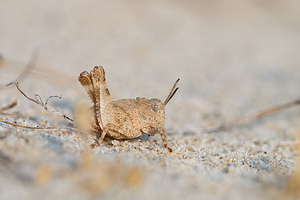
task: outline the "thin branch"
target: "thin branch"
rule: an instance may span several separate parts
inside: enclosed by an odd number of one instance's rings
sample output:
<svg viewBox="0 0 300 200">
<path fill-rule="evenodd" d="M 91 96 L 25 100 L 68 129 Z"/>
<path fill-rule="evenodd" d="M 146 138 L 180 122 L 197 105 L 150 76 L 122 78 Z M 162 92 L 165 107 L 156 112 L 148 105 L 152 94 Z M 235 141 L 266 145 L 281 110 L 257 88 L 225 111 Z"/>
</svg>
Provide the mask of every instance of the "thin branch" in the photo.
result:
<svg viewBox="0 0 300 200">
<path fill-rule="evenodd" d="M 35 94 L 35 99 L 31 98 L 24 93 L 19 87 L 18 83 L 14 83 L 16 87 L 23 96 L 29 100 L 36 103 L 37 104 L 43 107 L 45 110 L 57 113 L 59 115 L 65 119 L 66 119 L 71 122 L 74 123 L 74 120 L 66 115 L 55 108 L 49 105 L 48 104 L 48 100 L 51 98 L 57 97 L 58 98 L 62 98 L 59 96 L 50 96 L 46 101 L 46 103 L 44 103 L 41 97 L 37 94 Z"/>
<path fill-rule="evenodd" d="M 300 145 L 300 141 L 287 141 L 285 142 L 280 142 L 275 145 L 277 146 L 295 146 Z"/>
<path fill-rule="evenodd" d="M 22 95 L 29 100 L 34 102 L 40 105 L 42 105 L 36 98 L 36 100 L 29 97 L 19 88 L 18 83 L 17 81 L 16 83 L 14 83 L 17 88 Z"/>
<path fill-rule="evenodd" d="M 16 106 L 17 105 L 17 101 L 15 99 L 15 101 L 11 103 L 4 107 L 0 108 L 0 114 L 3 115 L 14 115 L 18 114 L 18 112 L 8 113 L 2 111 L 4 111 L 8 110 Z"/>
<path fill-rule="evenodd" d="M 10 109 L 16 106 L 17 105 L 17 101 L 16 100 L 6 106 L 1 108 L 0 107 L 0 112 Z"/>
<path fill-rule="evenodd" d="M 33 70 L 36 65 L 36 64 L 38 57 L 38 53 L 37 51 L 33 51 L 33 52 L 29 61 L 25 68 L 21 73 L 15 80 L 8 84 L 4 86 L 0 86 L 0 89 L 5 89 L 10 86 L 17 82 L 21 82 L 25 80 L 30 74 Z"/>
<path fill-rule="evenodd" d="M 47 105 L 49 100 L 52 98 L 56 98 L 61 99 L 62 98 L 60 94 L 60 96 L 54 95 L 56 96 L 49 96 L 46 101 L 45 104 L 46 105 Z"/>
<path fill-rule="evenodd" d="M 210 133 L 214 132 L 218 132 L 230 129 L 236 127 L 244 125 L 264 117 L 281 111 L 292 107 L 299 106 L 300 104 L 300 99 L 294 101 L 279 105 L 263 110 L 255 114 L 245 118 L 233 121 L 228 123 L 224 123 L 214 127 L 207 128 L 201 129 L 205 132 L 209 132 Z"/>
<path fill-rule="evenodd" d="M 11 125 L 15 127 L 23 128 L 26 129 L 30 129 L 34 130 L 36 129 L 40 130 L 51 129 L 64 129 L 78 131 L 78 129 L 73 127 L 32 127 L 30 126 L 20 125 L 7 121 L 6 121 L 2 119 L 0 119 L 0 122 Z"/>
<path fill-rule="evenodd" d="M 93 135 L 89 132 L 87 132 L 83 130 L 77 129 L 79 128 L 69 127 L 36 127 L 21 125 L 17 124 L 1 119 L 0 118 L 0 122 L 16 127 L 25 129 L 38 130 L 72 130 L 82 134 L 79 136 L 87 136 L 87 135 L 93 138 L 94 139 L 97 137 Z M 86 139 L 85 137 L 82 138 Z"/>
</svg>

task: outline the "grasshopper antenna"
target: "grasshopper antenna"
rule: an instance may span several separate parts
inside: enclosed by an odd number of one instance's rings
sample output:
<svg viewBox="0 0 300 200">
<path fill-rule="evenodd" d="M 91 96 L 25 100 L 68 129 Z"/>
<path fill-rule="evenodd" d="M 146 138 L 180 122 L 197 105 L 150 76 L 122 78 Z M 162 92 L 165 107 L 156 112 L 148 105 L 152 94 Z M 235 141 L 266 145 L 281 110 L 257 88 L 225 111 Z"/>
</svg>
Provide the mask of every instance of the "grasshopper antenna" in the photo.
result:
<svg viewBox="0 0 300 200">
<path fill-rule="evenodd" d="M 176 89 L 176 86 L 178 83 L 180 79 L 179 77 L 175 82 L 169 94 L 163 104 L 164 104 L 165 107 L 175 94 L 179 88 L 178 86 Z"/>
</svg>

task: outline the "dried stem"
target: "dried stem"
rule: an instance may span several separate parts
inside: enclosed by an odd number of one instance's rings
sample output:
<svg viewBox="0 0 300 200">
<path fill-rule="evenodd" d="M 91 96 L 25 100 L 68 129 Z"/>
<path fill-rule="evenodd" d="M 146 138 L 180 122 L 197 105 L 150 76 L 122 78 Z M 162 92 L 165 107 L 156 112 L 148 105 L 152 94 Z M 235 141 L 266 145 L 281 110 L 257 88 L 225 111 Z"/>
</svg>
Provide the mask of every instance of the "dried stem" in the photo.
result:
<svg viewBox="0 0 300 200">
<path fill-rule="evenodd" d="M 25 129 L 29 129 L 36 130 L 36 129 L 40 130 L 51 129 L 62 129 L 66 130 L 65 129 L 78 131 L 78 129 L 73 127 L 34 127 L 30 126 L 20 125 L 7 121 L 6 121 L 2 119 L 0 119 L 0 122 L 11 125 L 15 127 L 23 128 Z"/>
<path fill-rule="evenodd" d="M 285 142 L 280 142 L 275 145 L 277 146 L 293 146 L 300 145 L 300 141 L 287 141 Z"/>
<path fill-rule="evenodd" d="M 33 51 L 33 52 L 29 61 L 25 68 L 21 73 L 15 80 L 8 84 L 4 86 L 0 86 L 0 89 L 5 89 L 9 86 L 10 86 L 16 83 L 17 82 L 21 82 L 25 80 L 30 74 L 33 70 L 33 69 L 36 65 L 37 60 L 38 56 L 38 52 L 37 51 Z"/>
<path fill-rule="evenodd" d="M 14 107 L 17 105 L 17 101 L 15 99 L 15 101 L 11 103 L 4 107 L 0 108 L 0 114 L 5 115 L 13 115 L 17 114 L 17 112 L 11 113 L 2 112 L 5 111 Z"/>
<path fill-rule="evenodd" d="M 279 105 L 263 110 L 255 114 L 245 118 L 233 121 L 228 123 L 224 123 L 220 125 L 214 127 L 208 128 L 204 128 L 203 131 L 208 132 L 217 132 L 227 130 L 235 127 L 244 125 L 264 117 L 281 111 L 292 107 L 299 106 L 300 104 L 300 99 L 294 101 Z"/>
<path fill-rule="evenodd" d="M 1 108 L 0 107 L 0 112 L 10 109 L 16 106 L 17 105 L 17 101 L 16 100 L 6 106 Z"/>
<path fill-rule="evenodd" d="M 37 104 L 42 106 L 45 110 L 57 113 L 58 114 L 65 119 L 66 119 L 71 122 L 74 123 L 74 120 L 69 117 L 63 113 L 59 111 L 55 108 L 49 105 L 48 104 L 48 100 L 51 98 L 57 98 L 61 99 L 61 96 L 51 96 L 47 98 L 46 103 L 44 103 L 40 96 L 37 94 L 35 94 L 35 99 L 29 97 L 19 88 L 18 83 L 14 83 L 17 88 L 22 95 L 29 100 L 36 103 Z"/>
</svg>

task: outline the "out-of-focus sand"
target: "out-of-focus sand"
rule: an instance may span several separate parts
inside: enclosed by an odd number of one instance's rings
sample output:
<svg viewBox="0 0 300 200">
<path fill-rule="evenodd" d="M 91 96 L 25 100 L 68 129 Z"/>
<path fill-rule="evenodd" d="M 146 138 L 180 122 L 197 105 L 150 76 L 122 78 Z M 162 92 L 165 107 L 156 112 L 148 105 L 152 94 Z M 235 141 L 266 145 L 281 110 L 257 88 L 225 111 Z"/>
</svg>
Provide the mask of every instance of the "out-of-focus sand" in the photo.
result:
<svg viewBox="0 0 300 200">
<path fill-rule="evenodd" d="M 0 62 L 0 84 L 4 85 L 13 80 L 21 72 L 34 49 L 39 50 L 38 66 L 20 86 L 28 95 L 40 94 L 44 99 L 51 95 L 62 95 L 64 99 L 51 101 L 55 107 L 70 115 L 78 103 L 89 99 L 76 79 L 81 71 L 90 70 L 96 65 L 104 66 L 110 91 L 115 99 L 139 96 L 165 98 L 175 80 L 180 77 L 180 89 L 167 107 L 166 126 L 168 133 L 168 142 L 175 152 L 170 153 L 164 148 L 159 135 L 127 141 L 106 140 L 102 146 L 90 151 L 87 143 L 71 131 L 31 131 L 11 128 L 0 123 L 0 199 L 90 199 L 94 198 L 115 199 L 280 199 L 284 193 L 286 182 L 295 170 L 297 154 L 293 146 L 277 146 L 279 142 L 294 141 L 300 130 L 300 108 L 290 109 L 246 126 L 212 134 L 202 132 L 203 128 L 242 117 L 262 109 L 299 98 L 300 72 L 300 27 L 299 0 L 269 1 L 232 0 L 224 2 L 212 1 L 61 1 L 12 0 L 0 2 L 0 53 L 6 59 Z M 0 106 L 4 106 L 13 101 L 18 100 L 18 106 L 9 112 L 19 111 L 19 116 L 0 115 L 4 119 L 26 125 L 69 126 L 67 122 L 51 113 L 47 113 L 37 105 L 28 101 L 13 88 L 0 91 Z"/>
</svg>

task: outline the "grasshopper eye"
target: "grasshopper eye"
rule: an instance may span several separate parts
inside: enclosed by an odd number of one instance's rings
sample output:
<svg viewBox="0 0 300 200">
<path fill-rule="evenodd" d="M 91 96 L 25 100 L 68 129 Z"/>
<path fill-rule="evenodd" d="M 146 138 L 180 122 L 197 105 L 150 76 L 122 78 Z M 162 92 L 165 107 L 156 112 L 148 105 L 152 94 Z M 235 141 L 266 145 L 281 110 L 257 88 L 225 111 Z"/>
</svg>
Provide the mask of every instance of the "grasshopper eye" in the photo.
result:
<svg viewBox="0 0 300 200">
<path fill-rule="evenodd" d="M 152 102 L 151 107 L 151 108 L 154 112 L 158 112 L 159 108 L 158 104 L 156 102 Z"/>
</svg>

